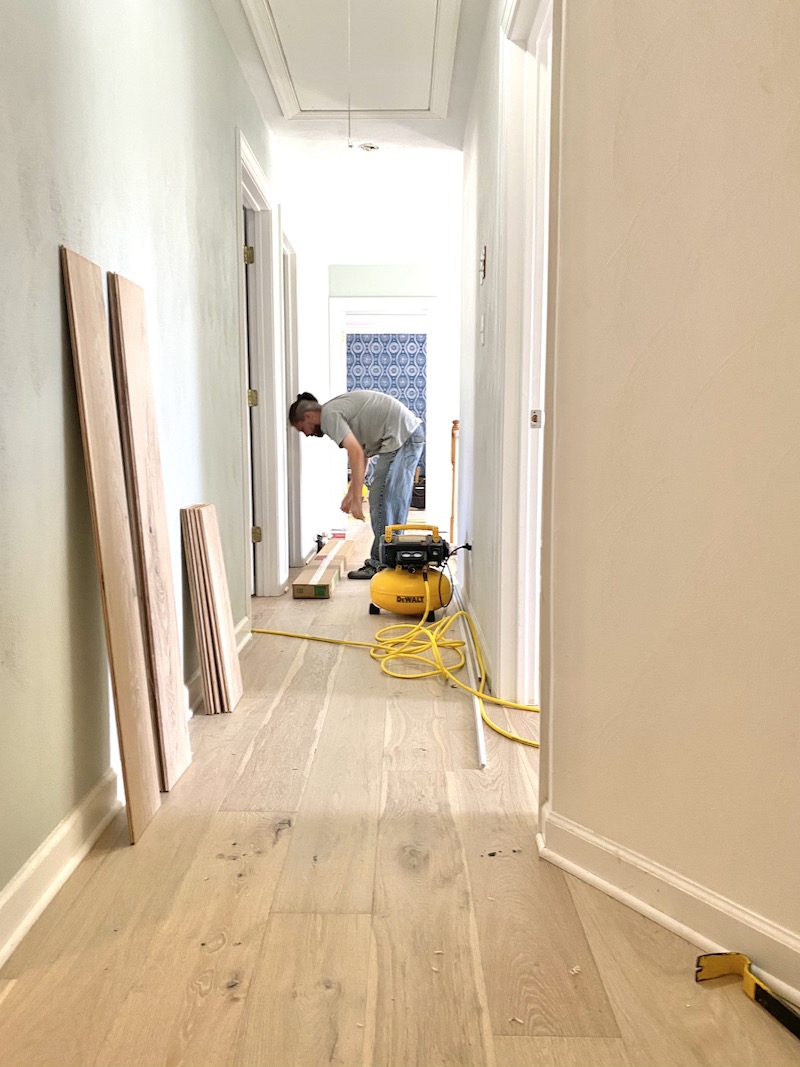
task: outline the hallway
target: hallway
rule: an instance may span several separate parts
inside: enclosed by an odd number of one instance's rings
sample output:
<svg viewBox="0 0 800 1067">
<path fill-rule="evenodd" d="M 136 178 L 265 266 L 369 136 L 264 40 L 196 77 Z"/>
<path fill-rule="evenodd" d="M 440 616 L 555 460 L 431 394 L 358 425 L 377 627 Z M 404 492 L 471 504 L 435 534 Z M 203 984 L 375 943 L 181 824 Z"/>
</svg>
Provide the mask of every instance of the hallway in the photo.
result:
<svg viewBox="0 0 800 1067">
<path fill-rule="evenodd" d="M 730 982 L 702 988 L 692 981 L 696 949 L 537 857 L 534 835 L 538 754 L 487 730 L 488 768 L 477 771 L 471 707 L 466 695 L 437 681 L 404 682 L 386 677 L 362 650 L 255 634 L 242 655 L 246 694 L 232 716 L 195 716 L 190 727 L 195 760 L 136 847 L 127 847 L 124 814 L 119 815 L 0 973 L 0 1064 L 4 1067 L 234 1067 L 311 1067 L 328 1062 L 349 1067 L 537 1067 L 787 1066 L 797 1063 L 798 1044 Z M 331 601 L 255 600 L 253 625 L 363 641 L 396 619 L 368 616 L 365 583 L 343 581 Z"/>
</svg>

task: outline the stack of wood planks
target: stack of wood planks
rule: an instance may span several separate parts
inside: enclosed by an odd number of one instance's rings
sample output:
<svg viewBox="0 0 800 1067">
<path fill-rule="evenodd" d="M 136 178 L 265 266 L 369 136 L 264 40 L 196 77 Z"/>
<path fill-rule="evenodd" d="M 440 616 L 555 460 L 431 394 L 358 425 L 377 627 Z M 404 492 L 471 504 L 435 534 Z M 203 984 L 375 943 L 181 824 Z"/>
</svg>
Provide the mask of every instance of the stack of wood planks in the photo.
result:
<svg viewBox="0 0 800 1067">
<path fill-rule="evenodd" d="M 199 655 L 206 714 L 231 713 L 242 696 L 243 686 L 216 511 L 212 504 L 200 504 L 181 509 L 184 548 Z"/>
<path fill-rule="evenodd" d="M 109 279 L 117 379 L 115 383 L 100 267 L 63 246 L 61 255 L 87 477 L 102 600 L 130 839 L 135 842 L 160 806 L 160 790 L 170 790 L 191 760 L 181 673 L 181 661 L 157 432 L 152 398 L 142 289 L 114 275 Z"/>
</svg>

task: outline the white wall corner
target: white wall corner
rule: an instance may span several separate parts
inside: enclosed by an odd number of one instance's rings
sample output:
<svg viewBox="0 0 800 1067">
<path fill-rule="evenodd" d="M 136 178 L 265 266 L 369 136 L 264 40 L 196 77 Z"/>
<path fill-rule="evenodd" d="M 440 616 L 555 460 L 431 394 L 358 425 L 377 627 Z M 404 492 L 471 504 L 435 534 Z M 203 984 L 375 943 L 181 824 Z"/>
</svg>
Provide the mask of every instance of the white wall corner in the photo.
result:
<svg viewBox="0 0 800 1067">
<path fill-rule="evenodd" d="M 697 883 L 636 853 L 553 811 L 549 803 L 542 808 L 537 843 L 539 855 L 707 952 L 735 951 L 744 953 L 753 960 L 753 969 L 777 994 L 794 1003 L 800 1004 L 800 932 L 791 931 Z"/>
<path fill-rule="evenodd" d="M 0 966 L 6 961 L 87 853 L 121 806 L 117 793 L 117 774 L 110 768 L 97 784 L 59 824 L 0 893 Z"/>
<path fill-rule="evenodd" d="M 204 700 L 201 673 L 199 667 L 185 685 L 186 700 L 188 712 L 188 718 L 199 712 Z"/>
</svg>

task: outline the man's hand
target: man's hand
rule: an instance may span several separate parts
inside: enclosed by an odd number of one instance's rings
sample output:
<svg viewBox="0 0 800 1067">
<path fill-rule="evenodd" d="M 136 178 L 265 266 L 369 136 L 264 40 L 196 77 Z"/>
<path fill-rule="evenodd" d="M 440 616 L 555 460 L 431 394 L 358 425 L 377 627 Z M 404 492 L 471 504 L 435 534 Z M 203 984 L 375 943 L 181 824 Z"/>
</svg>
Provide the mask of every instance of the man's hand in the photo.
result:
<svg viewBox="0 0 800 1067">
<path fill-rule="evenodd" d="M 363 504 L 362 497 L 355 495 L 351 488 L 341 502 L 341 509 L 345 514 L 350 514 L 355 518 L 364 521 Z"/>
<path fill-rule="evenodd" d="M 367 462 L 364 452 L 353 433 L 349 432 L 344 438 L 340 447 L 345 448 L 348 454 L 351 476 L 350 487 L 341 504 L 341 510 L 360 520 L 364 521 L 362 492 Z"/>
</svg>

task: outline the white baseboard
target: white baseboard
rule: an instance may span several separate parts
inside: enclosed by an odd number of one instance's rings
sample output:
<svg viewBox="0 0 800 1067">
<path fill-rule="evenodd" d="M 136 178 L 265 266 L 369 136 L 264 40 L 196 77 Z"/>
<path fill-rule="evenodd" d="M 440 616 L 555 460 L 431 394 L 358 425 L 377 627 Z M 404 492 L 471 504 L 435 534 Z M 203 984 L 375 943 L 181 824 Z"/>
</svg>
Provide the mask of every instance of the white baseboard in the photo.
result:
<svg viewBox="0 0 800 1067">
<path fill-rule="evenodd" d="M 485 634 L 473 609 L 468 594 L 455 574 L 455 585 L 459 603 L 459 607 L 469 615 L 475 629 L 486 674 L 487 682 L 487 690 L 489 694 L 493 692 L 491 681 L 494 674 L 492 657 L 488 651 L 488 645 Z"/>
<path fill-rule="evenodd" d="M 100 781 L 59 824 L 0 893 L 0 966 L 6 961 L 89 850 L 121 806 L 117 796 L 117 774 L 110 768 Z"/>
<path fill-rule="evenodd" d="M 779 995 L 794 1003 L 800 1003 L 800 934 L 783 927 L 715 892 L 556 813 L 546 804 L 541 813 L 537 842 L 541 856 L 675 933 L 706 952 L 737 951 L 748 955 L 754 962 L 753 970 Z"/>
<path fill-rule="evenodd" d="M 248 614 L 235 627 L 234 635 L 236 641 L 237 651 L 241 653 L 243 649 L 252 638 L 251 625 L 251 618 Z"/>
<path fill-rule="evenodd" d="M 189 718 L 201 708 L 204 698 L 201 672 L 199 667 L 185 685 L 186 699 Z M 234 634 L 237 650 L 240 653 L 252 638 L 251 625 L 251 619 L 249 615 L 243 618 L 235 627 Z"/>
</svg>

